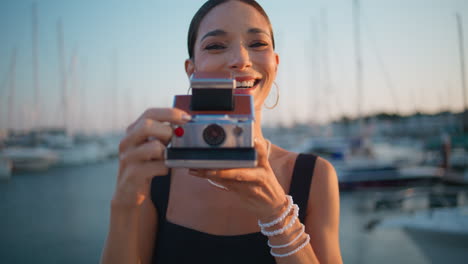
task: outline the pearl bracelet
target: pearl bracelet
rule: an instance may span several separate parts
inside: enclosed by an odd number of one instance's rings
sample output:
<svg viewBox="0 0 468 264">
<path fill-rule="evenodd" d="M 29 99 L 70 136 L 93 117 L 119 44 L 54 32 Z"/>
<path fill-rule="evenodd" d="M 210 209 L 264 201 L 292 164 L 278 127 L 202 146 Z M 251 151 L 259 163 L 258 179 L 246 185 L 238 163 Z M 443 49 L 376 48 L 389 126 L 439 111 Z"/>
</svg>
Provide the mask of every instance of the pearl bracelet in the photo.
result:
<svg viewBox="0 0 468 264">
<path fill-rule="evenodd" d="M 291 241 L 289 243 L 281 245 L 272 245 L 268 239 L 268 241 L 267 243 L 270 248 L 283 248 L 287 247 L 291 245 L 297 240 L 301 237 L 301 235 L 305 233 L 305 226 L 302 224 L 301 223 L 302 227 L 300 233 Z"/>
<path fill-rule="evenodd" d="M 266 236 L 272 236 L 279 235 L 283 233 L 287 230 L 291 228 L 296 221 L 298 217 L 299 207 L 295 204 L 293 204 L 294 215 L 293 216 L 289 223 L 287 225 L 280 229 L 272 231 L 266 231 L 265 228 L 262 227 L 261 229 L 261 233 Z"/>
<path fill-rule="evenodd" d="M 307 233 L 307 236 L 305 242 L 295 249 L 287 253 L 283 254 L 278 254 L 273 252 L 273 247 L 270 251 L 270 254 L 275 257 L 287 257 L 296 253 L 303 248 L 308 244 L 309 244 L 310 240 L 310 237 Z"/>
<path fill-rule="evenodd" d="M 259 221 L 258 219 L 258 225 L 262 228 L 270 227 L 275 225 L 283 221 L 290 212 L 293 207 L 293 201 L 291 196 L 290 195 L 286 195 L 288 206 L 281 216 L 274 220 L 270 222 L 266 223 L 261 223 L 260 219 Z"/>
</svg>

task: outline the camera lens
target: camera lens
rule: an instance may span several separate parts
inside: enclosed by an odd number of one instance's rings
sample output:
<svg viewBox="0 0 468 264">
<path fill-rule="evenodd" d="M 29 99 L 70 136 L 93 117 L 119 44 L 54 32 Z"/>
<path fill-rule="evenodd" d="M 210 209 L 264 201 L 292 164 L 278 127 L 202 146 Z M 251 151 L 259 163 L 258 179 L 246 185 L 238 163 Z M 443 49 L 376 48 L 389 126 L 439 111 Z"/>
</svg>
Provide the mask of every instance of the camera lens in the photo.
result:
<svg viewBox="0 0 468 264">
<path fill-rule="evenodd" d="M 213 146 L 217 146 L 223 143 L 226 137 L 226 135 L 224 129 L 220 126 L 216 124 L 212 124 L 210 125 L 204 129 L 203 134 L 203 138 L 208 145 Z"/>
</svg>

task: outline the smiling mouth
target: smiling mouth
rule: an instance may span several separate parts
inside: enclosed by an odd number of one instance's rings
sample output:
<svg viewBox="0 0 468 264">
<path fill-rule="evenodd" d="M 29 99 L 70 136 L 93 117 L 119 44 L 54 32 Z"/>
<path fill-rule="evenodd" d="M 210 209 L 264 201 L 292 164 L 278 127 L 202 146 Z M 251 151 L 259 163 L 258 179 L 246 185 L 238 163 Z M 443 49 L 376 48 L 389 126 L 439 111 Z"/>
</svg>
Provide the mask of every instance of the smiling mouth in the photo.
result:
<svg viewBox="0 0 468 264">
<path fill-rule="evenodd" d="M 256 79 L 254 80 L 244 81 L 240 82 L 236 82 L 236 89 L 250 89 L 256 86 L 260 83 L 261 79 Z"/>
</svg>

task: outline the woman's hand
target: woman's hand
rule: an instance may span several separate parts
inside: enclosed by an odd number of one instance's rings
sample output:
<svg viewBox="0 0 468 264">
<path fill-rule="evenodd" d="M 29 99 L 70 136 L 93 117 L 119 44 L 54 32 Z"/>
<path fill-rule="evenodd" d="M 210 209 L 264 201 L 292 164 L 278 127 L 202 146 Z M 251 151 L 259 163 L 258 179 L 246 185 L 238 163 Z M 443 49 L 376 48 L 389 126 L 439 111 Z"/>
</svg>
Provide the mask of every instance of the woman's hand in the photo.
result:
<svg viewBox="0 0 468 264">
<path fill-rule="evenodd" d="M 181 110 L 173 108 L 155 108 L 147 110 L 132 124 L 128 127 L 126 135 L 119 144 L 119 169 L 115 192 L 112 201 L 112 205 L 131 209 L 138 207 L 149 196 L 151 180 L 156 176 L 163 176 L 168 173 L 168 169 L 165 165 L 164 160 L 164 152 L 173 134 L 173 130 L 169 124 L 182 124 L 190 120 L 190 116 L 185 112 Z"/>
<path fill-rule="evenodd" d="M 267 143 L 264 141 L 255 140 L 255 148 L 257 152 L 257 157 L 258 163 L 256 168 L 226 169 L 219 170 L 195 169 L 188 170 L 191 175 L 209 179 L 224 186 L 230 191 L 236 192 L 245 203 L 249 210 L 256 214 L 258 219 L 264 222 L 268 222 L 274 219 L 280 215 L 287 203 L 285 193 L 282 187 L 279 183 L 268 161 L 268 152 Z"/>
</svg>

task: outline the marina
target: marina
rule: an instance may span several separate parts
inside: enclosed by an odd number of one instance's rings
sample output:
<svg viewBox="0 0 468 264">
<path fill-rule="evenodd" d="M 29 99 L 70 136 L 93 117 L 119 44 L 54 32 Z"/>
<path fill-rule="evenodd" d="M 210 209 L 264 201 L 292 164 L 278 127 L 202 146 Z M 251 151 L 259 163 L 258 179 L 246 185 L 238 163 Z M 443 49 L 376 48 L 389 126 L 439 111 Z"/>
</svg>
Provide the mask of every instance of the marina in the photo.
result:
<svg viewBox="0 0 468 264">
<path fill-rule="evenodd" d="M 435 264 L 466 263 L 468 248 L 468 107 L 465 60 L 467 4 L 461 1 L 430 1 L 424 5 L 411 1 L 404 3 L 343 0 L 335 2 L 303 1 L 293 5 L 263 1 L 272 15 L 281 63 L 274 86 L 265 101 L 261 118 L 263 136 L 274 144 L 293 152 L 315 154 L 329 161 L 336 169 L 340 193 L 340 246 L 344 263 L 358 264 L 387 263 Z M 187 56 L 177 44 L 186 42 L 185 30 L 200 1 L 186 1 L 181 9 L 179 2 L 153 1 L 149 4 L 121 3 L 105 0 L 100 4 L 59 2 L 55 3 L 15 2 L 0 4 L 0 35 L 7 37 L 1 51 L 0 87 L 0 264 L 98 263 L 109 225 L 110 202 L 115 186 L 118 167 L 119 143 L 127 126 L 149 107 L 170 107 L 174 95 L 187 92 L 186 73 L 180 68 Z"/>
<path fill-rule="evenodd" d="M 337 171 L 340 190 L 340 243 L 344 263 L 360 264 L 373 263 L 464 263 L 468 238 L 468 182 L 466 160 L 463 140 L 455 140 L 445 168 L 440 150 L 444 144 L 442 140 L 430 143 L 430 136 L 420 135 L 403 137 L 391 135 L 392 128 L 372 135 L 357 144 L 355 138 L 347 136 L 341 123 L 331 124 L 332 128 L 302 125 L 286 128 L 265 127 L 265 135 L 272 143 L 293 151 L 316 154 L 330 161 Z M 1 170 L 0 191 L 0 259 L 2 263 L 98 263 L 109 223 L 109 207 L 115 184 L 118 165 L 118 144 L 123 135 L 115 134 L 92 136 L 70 136 L 60 129 L 11 134 L 3 139 L 0 151 Z M 324 131 L 334 131 L 334 135 L 324 135 Z M 438 117 L 432 117 L 428 123 L 435 123 Z M 380 127 L 379 121 L 374 121 L 373 126 Z M 406 129 L 409 134 L 419 130 Z M 399 123 L 395 122 L 392 127 L 398 127 Z"/>
<path fill-rule="evenodd" d="M 372 120 L 365 125 L 377 128 L 375 133 L 359 139 L 345 132 L 353 129 L 353 125 L 347 127 L 338 122 L 321 126 L 314 126 L 302 124 L 292 127 L 265 127 L 264 134 L 272 143 L 296 152 L 317 154 L 331 162 L 337 171 L 340 191 L 340 243 L 344 263 L 364 264 L 369 263 L 464 263 L 468 238 L 468 164 L 465 151 L 467 142 L 464 135 L 457 134 L 458 127 L 445 126 L 445 129 L 454 131 L 451 148 L 444 152 L 444 141 L 433 131 L 406 128 L 407 136 L 393 135 L 410 117 L 402 117 L 389 127 L 386 121 Z M 115 184 L 118 165 L 118 144 L 123 135 L 117 133 L 104 135 L 68 135 L 63 128 L 33 131 L 11 132 L 2 139 L 0 151 L 0 213 L 0 259 L 2 263 L 98 263 L 109 223 L 109 207 Z M 427 116 L 425 123 L 435 124 L 440 116 Z M 378 131 L 383 122 L 388 127 L 384 130 Z"/>
<path fill-rule="evenodd" d="M 118 164 L 116 160 L 108 160 L 99 163 L 70 167 L 57 167 L 46 171 L 17 173 L 7 182 L 0 182 L 0 209 L 2 213 L 0 219 L 0 258 L 3 263 L 98 263 L 108 226 L 109 206 L 115 183 Z M 401 196 L 395 189 L 380 191 L 375 189 L 364 191 L 353 191 L 341 192 L 340 241 L 344 263 L 364 264 L 369 263 L 463 263 L 466 258 L 466 244 L 462 243 L 466 237 L 466 222 L 460 223 L 456 232 L 460 234 L 458 238 L 446 234 L 434 232 L 428 234 L 416 229 L 407 231 L 408 227 L 403 225 L 402 217 L 410 218 L 418 206 L 427 210 L 427 203 L 413 197 L 412 203 L 390 207 L 390 201 L 394 201 L 396 195 Z M 460 207 L 456 221 L 463 221 L 468 217 L 466 207 Z M 460 193 L 467 194 L 468 188 L 461 188 Z M 464 235 L 458 230 L 464 228 Z M 374 201 L 374 205 L 369 205 L 370 201 Z M 460 199 L 459 204 L 466 203 Z M 452 203 L 452 207 L 460 206 Z M 415 219 L 422 216 L 414 215 Z"/>
</svg>

